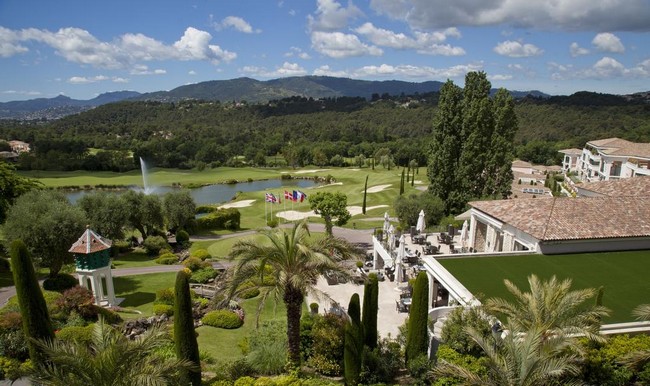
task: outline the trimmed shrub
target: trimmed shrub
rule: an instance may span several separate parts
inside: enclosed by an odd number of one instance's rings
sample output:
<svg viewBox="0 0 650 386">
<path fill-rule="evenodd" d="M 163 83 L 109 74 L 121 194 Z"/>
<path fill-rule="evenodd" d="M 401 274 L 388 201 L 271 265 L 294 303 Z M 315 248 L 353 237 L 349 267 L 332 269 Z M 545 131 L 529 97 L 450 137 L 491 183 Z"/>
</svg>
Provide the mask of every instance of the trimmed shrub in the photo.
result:
<svg viewBox="0 0 650 386">
<path fill-rule="evenodd" d="M 156 293 L 156 298 L 154 302 L 154 304 L 162 304 L 173 305 L 175 297 L 173 288 L 167 288 L 159 290 Z"/>
<path fill-rule="evenodd" d="M 85 319 L 94 319 L 97 315 L 97 308 L 94 303 L 94 298 L 91 292 L 87 289 L 80 286 L 76 286 L 65 291 L 59 299 L 57 299 L 56 304 L 59 307 L 60 311 L 67 315 L 74 311 L 80 315 Z"/>
<path fill-rule="evenodd" d="M 189 233 L 184 230 L 178 230 L 176 234 L 176 239 L 177 243 L 182 245 L 189 242 L 190 238 Z"/>
<path fill-rule="evenodd" d="M 242 299 L 249 299 L 257 297 L 260 293 L 260 290 L 257 288 L 251 288 L 241 292 L 239 296 Z"/>
<path fill-rule="evenodd" d="M 171 265 L 178 264 L 179 260 L 177 256 L 175 254 L 171 253 L 165 253 L 153 261 L 155 261 L 157 264 L 166 265 Z"/>
<path fill-rule="evenodd" d="M 90 343 L 92 340 L 94 324 L 90 324 L 82 327 L 80 326 L 75 326 L 65 327 L 61 329 L 56 332 L 56 336 L 58 340 L 65 341 L 74 341 L 82 343 Z"/>
<path fill-rule="evenodd" d="M 413 291 L 412 302 L 409 314 L 407 338 L 405 352 L 405 358 L 408 367 L 410 361 L 422 355 L 426 355 L 428 346 L 428 278 L 426 272 L 420 272 L 417 276 Z"/>
<path fill-rule="evenodd" d="M 73 276 L 69 274 L 63 273 L 59 273 L 54 277 L 49 277 L 43 281 L 43 289 L 47 290 L 54 291 L 62 292 L 78 285 L 79 283 L 77 279 Z"/>
<path fill-rule="evenodd" d="M 378 276 L 373 273 L 368 275 L 369 280 L 365 283 L 362 313 L 362 323 L 363 327 L 364 343 L 368 348 L 372 349 L 377 346 L 378 337 L 377 326 L 378 304 Z"/>
<path fill-rule="evenodd" d="M 189 258 L 183 261 L 183 265 L 187 268 L 191 270 L 193 272 L 205 267 L 205 263 L 199 259 L 195 257 L 189 257 Z"/>
<path fill-rule="evenodd" d="M 197 219 L 197 225 L 199 229 L 206 230 L 210 230 L 227 229 L 236 230 L 240 228 L 241 215 L 238 209 L 234 208 L 228 208 L 226 209 L 219 209 L 210 213 L 203 217 Z"/>
<path fill-rule="evenodd" d="M 207 249 L 198 249 L 191 253 L 191 257 L 194 257 L 199 259 L 203 261 L 212 257 L 210 253 L 209 253 Z"/>
<path fill-rule="evenodd" d="M 168 316 L 173 316 L 174 314 L 174 307 L 170 305 L 166 304 L 157 304 L 153 305 L 153 312 L 154 314 L 159 316 L 164 314 Z"/>
<path fill-rule="evenodd" d="M 218 275 L 218 271 L 210 267 L 206 267 L 208 268 L 203 268 L 196 271 L 192 272 L 190 279 L 189 279 L 191 283 L 199 283 L 203 284 L 207 283 Z"/>
<path fill-rule="evenodd" d="M 359 295 L 355 293 L 351 297 L 348 307 L 348 313 L 350 320 L 346 325 L 345 329 L 344 348 L 344 377 L 347 385 L 357 385 L 359 380 L 363 350 L 363 333 L 360 318 L 360 302 Z"/>
<path fill-rule="evenodd" d="M 186 385 L 190 383 L 194 386 L 201 386 L 200 354 L 194 328 L 193 309 L 189 286 L 189 276 L 187 272 L 183 271 L 178 271 L 176 278 L 174 291 L 175 297 L 175 305 L 172 311 L 176 314 L 173 327 L 176 355 L 178 359 L 190 361 L 199 367 L 195 370 L 182 370 L 181 375 L 181 383 Z"/>
<path fill-rule="evenodd" d="M 241 320 L 237 313 L 229 310 L 215 310 L 217 311 L 212 311 L 206 314 L 202 319 L 203 324 L 214 327 L 228 329 L 235 329 L 241 327 L 243 324 L 243 320 Z"/>
<path fill-rule="evenodd" d="M 154 255 L 159 254 L 161 250 L 170 249 L 170 247 L 166 239 L 161 236 L 149 236 L 143 241 L 143 246 L 149 255 Z"/>
</svg>

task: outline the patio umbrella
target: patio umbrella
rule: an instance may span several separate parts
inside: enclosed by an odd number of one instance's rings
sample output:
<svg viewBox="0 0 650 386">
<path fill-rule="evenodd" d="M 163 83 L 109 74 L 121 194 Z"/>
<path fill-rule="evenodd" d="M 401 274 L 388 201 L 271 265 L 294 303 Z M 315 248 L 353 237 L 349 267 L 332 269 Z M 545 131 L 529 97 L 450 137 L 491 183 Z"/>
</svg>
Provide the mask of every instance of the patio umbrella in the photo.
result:
<svg viewBox="0 0 650 386">
<path fill-rule="evenodd" d="M 417 221 L 416 230 L 421 233 L 424 233 L 425 231 L 426 224 L 425 223 L 425 214 L 423 210 L 421 210 L 419 214 L 419 217 Z"/>
<path fill-rule="evenodd" d="M 466 240 L 468 233 L 468 222 L 465 220 L 462 227 L 460 235 L 460 239 L 461 247 L 464 248 L 466 247 L 465 242 L 466 244 Z"/>
<path fill-rule="evenodd" d="M 398 286 L 403 280 L 403 270 L 402 268 L 403 264 L 402 260 L 405 256 L 405 238 L 402 234 L 400 238 L 400 243 L 396 259 L 395 266 L 395 279 Z"/>
</svg>

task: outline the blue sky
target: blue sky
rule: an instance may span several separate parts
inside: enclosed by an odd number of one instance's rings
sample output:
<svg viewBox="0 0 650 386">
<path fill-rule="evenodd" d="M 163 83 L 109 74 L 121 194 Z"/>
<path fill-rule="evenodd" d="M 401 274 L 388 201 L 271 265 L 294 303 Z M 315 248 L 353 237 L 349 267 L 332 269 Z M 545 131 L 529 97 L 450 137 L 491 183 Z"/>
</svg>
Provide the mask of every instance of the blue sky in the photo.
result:
<svg viewBox="0 0 650 386">
<path fill-rule="evenodd" d="M 261 80 L 290 76 L 325 75 L 372 80 L 396 79 L 416 82 L 451 79 L 462 86 L 465 72 L 475 70 L 485 70 L 494 86 L 518 90 L 537 89 L 550 94 L 569 94 L 582 90 L 622 94 L 650 90 L 650 0 L 360 0 L 350 1 L 328 0 L 128 0 L 95 1 L 81 0 L 0 0 L 0 101 L 21 100 L 62 94 L 78 99 L 89 99 L 106 91 L 129 90 L 144 92 L 172 89 L 181 85 L 210 80 L 249 77 Z"/>
</svg>

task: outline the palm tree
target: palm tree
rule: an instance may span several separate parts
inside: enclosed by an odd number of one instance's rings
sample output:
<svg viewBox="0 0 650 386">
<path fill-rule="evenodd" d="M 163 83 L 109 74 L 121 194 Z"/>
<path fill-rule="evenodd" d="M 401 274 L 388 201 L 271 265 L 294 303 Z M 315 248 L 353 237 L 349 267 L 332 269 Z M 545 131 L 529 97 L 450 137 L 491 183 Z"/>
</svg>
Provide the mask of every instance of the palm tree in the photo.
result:
<svg viewBox="0 0 650 386">
<path fill-rule="evenodd" d="M 459 379 L 461 385 L 510 386 L 545 386 L 553 383 L 561 378 L 578 374 L 577 357 L 573 354 L 569 354 L 570 350 L 566 350 L 568 343 L 564 336 L 559 335 L 543 338 L 545 332 L 541 330 L 530 330 L 523 334 L 512 331 L 495 346 L 492 341 L 483 337 L 480 332 L 472 328 L 466 328 L 468 335 L 479 345 L 486 355 L 487 359 L 487 374 L 482 377 L 458 365 L 441 360 L 429 375 L 433 377 L 453 377 Z"/>
<path fill-rule="evenodd" d="M 571 279 L 560 281 L 554 276 L 548 281 L 541 281 L 535 274 L 528 277 L 531 292 L 523 292 L 508 280 L 504 280 L 507 289 L 515 298 L 514 303 L 498 298 L 490 298 L 486 303 L 486 309 L 490 312 L 504 314 L 507 318 L 507 325 L 509 329 L 525 332 L 531 330 L 541 331 L 543 339 L 556 335 L 571 336 L 582 335 L 592 340 L 599 341 L 605 341 L 599 332 L 602 318 L 610 314 L 608 309 L 595 303 L 586 305 L 587 300 L 596 297 L 598 290 L 591 288 L 576 290 L 571 290 Z"/>
<path fill-rule="evenodd" d="M 195 369 L 192 363 L 175 359 L 168 359 L 154 355 L 156 350 L 170 343 L 168 334 L 155 327 L 136 340 L 130 340 L 116 330 L 100 321 L 95 326 L 90 344 L 76 341 L 39 341 L 48 362 L 34 370 L 32 380 L 37 384 L 47 386 L 139 386 L 178 385 L 180 369 L 187 371 Z"/>
<path fill-rule="evenodd" d="M 345 270 L 340 263 L 346 259 L 358 256 L 357 252 L 344 240 L 332 237 L 316 238 L 312 239 L 306 222 L 302 221 L 295 224 L 289 232 L 281 229 L 259 231 L 266 238 L 264 243 L 248 240 L 243 240 L 236 243 L 231 250 L 231 258 L 238 260 L 231 273 L 227 287 L 230 297 L 236 296 L 239 292 L 250 289 L 251 284 L 259 288 L 262 294 L 260 308 L 270 295 L 277 300 L 281 297 L 286 307 L 289 360 L 293 366 L 300 366 L 300 323 L 303 301 L 308 294 L 319 292 L 314 288 L 318 278 L 327 272 L 345 274 Z"/>
<path fill-rule="evenodd" d="M 642 350 L 638 351 L 632 352 L 622 358 L 621 363 L 627 366 L 633 370 L 638 371 L 642 369 L 646 364 L 650 363 L 650 350 Z M 633 310 L 633 315 L 637 317 L 637 319 L 641 320 L 650 321 L 650 304 L 644 304 L 640 305 Z"/>
</svg>

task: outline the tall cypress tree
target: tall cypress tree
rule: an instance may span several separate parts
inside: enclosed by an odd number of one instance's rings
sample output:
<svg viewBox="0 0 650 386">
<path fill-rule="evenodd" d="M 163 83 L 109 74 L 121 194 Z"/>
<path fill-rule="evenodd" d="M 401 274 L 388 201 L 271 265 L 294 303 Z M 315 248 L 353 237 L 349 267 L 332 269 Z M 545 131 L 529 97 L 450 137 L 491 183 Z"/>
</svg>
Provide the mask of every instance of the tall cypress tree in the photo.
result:
<svg viewBox="0 0 650 386">
<path fill-rule="evenodd" d="M 364 295 L 362 313 L 362 323 L 364 335 L 364 344 L 370 349 L 377 347 L 378 336 L 377 327 L 378 303 L 378 278 L 376 274 L 373 273 L 368 275 L 368 280 L 365 284 L 364 289 Z"/>
<path fill-rule="evenodd" d="M 404 169 L 402 170 L 401 179 L 399 193 L 399 195 L 402 195 L 404 192 L 405 173 Z"/>
<path fill-rule="evenodd" d="M 30 358 L 35 365 L 43 365 L 46 360 L 45 355 L 36 342 L 37 340 L 44 341 L 53 341 L 54 335 L 46 303 L 36 277 L 34 267 L 27 248 L 22 240 L 19 239 L 12 242 L 10 246 L 10 255 L 14 281 L 16 290 L 16 294 L 21 313 L 23 329 L 29 350 Z"/>
<path fill-rule="evenodd" d="M 452 205 L 450 197 L 453 191 L 457 189 L 455 176 L 457 169 L 462 147 L 461 133 L 462 127 L 462 89 L 454 84 L 450 79 L 441 88 L 437 111 L 434 121 L 433 139 L 430 145 L 427 173 L 430 181 L 429 191 L 442 199 L 445 203 L 446 212 L 450 212 Z"/>
<path fill-rule="evenodd" d="M 462 192 L 466 193 L 465 201 L 471 198 L 477 198 L 482 195 L 486 180 L 485 167 L 488 157 L 493 130 L 493 121 L 492 104 L 489 96 L 491 85 L 485 72 L 470 72 L 466 75 L 463 102 L 463 116 L 461 137 L 463 141 L 463 146 L 458 166 L 457 185 L 462 187 Z"/>
<path fill-rule="evenodd" d="M 362 212 L 365 216 L 366 212 L 366 206 L 367 192 L 368 178 L 369 176 L 367 175 L 365 180 L 364 191 L 363 201 L 362 208 Z"/>
<path fill-rule="evenodd" d="M 186 385 L 189 383 L 193 386 L 201 386 L 201 374 L 199 352 L 194 326 L 192 303 L 189 286 L 189 275 L 186 271 L 180 270 L 177 275 L 175 285 L 174 322 L 174 335 L 176 354 L 178 359 L 183 360 L 187 360 L 193 363 L 198 367 L 194 370 L 186 371 L 182 374 L 182 384 Z"/>
<path fill-rule="evenodd" d="M 363 350 L 363 332 L 360 317 L 360 304 L 359 295 L 355 293 L 351 296 L 348 308 L 348 313 L 350 320 L 346 325 L 345 329 L 344 348 L 344 375 L 346 385 L 353 386 L 358 386 L 359 376 L 361 369 Z"/>
<path fill-rule="evenodd" d="M 514 108 L 514 100 L 508 91 L 502 88 L 496 93 L 493 101 L 494 113 L 494 128 L 489 149 L 487 161 L 485 168 L 486 181 L 483 192 L 483 196 L 490 196 L 498 198 L 507 198 L 511 193 L 511 185 L 513 178 L 512 168 L 511 166 L 514 159 L 514 139 L 518 126 L 517 117 Z"/>
<path fill-rule="evenodd" d="M 413 290 L 411 307 L 409 313 L 408 328 L 405 353 L 405 357 L 407 364 L 411 360 L 416 358 L 422 355 L 426 355 L 429 343 L 428 330 L 428 278 L 426 272 L 422 271 L 417 275 Z"/>
</svg>

